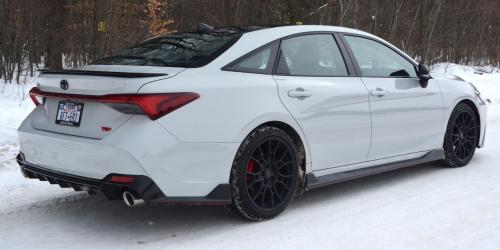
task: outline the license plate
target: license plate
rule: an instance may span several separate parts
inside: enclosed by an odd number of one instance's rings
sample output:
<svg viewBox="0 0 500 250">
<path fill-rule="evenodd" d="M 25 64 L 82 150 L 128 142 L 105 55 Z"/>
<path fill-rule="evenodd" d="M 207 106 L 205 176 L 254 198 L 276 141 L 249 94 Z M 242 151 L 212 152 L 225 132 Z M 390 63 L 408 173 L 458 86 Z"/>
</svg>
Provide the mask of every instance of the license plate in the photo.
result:
<svg viewBox="0 0 500 250">
<path fill-rule="evenodd" d="M 83 108 L 84 104 L 82 103 L 78 103 L 67 101 L 60 101 L 58 105 L 58 107 L 56 119 L 56 124 L 71 126 L 79 127 L 80 125 Z"/>
</svg>

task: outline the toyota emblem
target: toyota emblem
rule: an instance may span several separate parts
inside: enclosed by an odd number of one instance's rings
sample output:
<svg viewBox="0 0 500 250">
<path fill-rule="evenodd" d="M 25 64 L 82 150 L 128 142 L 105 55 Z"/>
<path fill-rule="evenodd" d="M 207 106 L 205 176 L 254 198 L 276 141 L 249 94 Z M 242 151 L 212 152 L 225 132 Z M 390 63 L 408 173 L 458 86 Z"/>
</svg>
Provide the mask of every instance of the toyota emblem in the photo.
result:
<svg viewBox="0 0 500 250">
<path fill-rule="evenodd" d="M 60 83 L 60 88 L 64 90 L 68 90 L 69 86 L 69 84 L 67 80 L 62 80 Z"/>
</svg>

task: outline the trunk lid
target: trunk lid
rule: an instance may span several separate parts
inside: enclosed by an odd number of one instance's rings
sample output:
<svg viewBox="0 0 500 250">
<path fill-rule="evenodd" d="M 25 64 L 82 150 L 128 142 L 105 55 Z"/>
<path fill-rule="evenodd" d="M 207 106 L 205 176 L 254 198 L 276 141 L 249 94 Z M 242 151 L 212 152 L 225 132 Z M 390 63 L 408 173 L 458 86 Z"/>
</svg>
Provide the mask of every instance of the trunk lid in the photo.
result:
<svg viewBox="0 0 500 250">
<path fill-rule="evenodd" d="M 42 91 L 60 93 L 90 95 L 99 95 L 116 94 L 135 93 L 145 84 L 152 81 L 173 77 L 183 71 L 186 68 L 160 67 L 138 66 L 106 65 L 88 65 L 74 70 L 54 71 L 42 71 L 38 79 L 38 86 Z M 66 80 L 68 84 L 68 90 L 61 89 L 61 81 Z"/>
<path fill-rule="evenodd" d="M 42 71 L 38 79 L 38 87 L 41 91 L 46 92 L 75 95 L 84 95 L 99 96 L 115 94 L 134 94 L 144 85 L 150 82 L 173 77 L 183 71 L 185 68 L 152 67 L 144 66 L 126 66 L 90 65 L 73 70 L 57 71 Z M 37 108 L 32 120 L 32 124 L 35 129 L 51 132 L 95 139 L 101 139 L 112 133 L 134 115 L 119 111 L 108 104 L 90 101 L 67 98 L 47 97 L 43 103 L 44 109 Z M 64 116 L 61 112 L 68 108 L 73 111 L 67 113 L 74 115 L 77 113 L 79 124 L 75 123 L 72 125 L 61 123 Z M 77 104 L 79 112 L 74 111 L 72 104 Z M 67 84 L 67 89 L 63 86 Z"/>
</svg>

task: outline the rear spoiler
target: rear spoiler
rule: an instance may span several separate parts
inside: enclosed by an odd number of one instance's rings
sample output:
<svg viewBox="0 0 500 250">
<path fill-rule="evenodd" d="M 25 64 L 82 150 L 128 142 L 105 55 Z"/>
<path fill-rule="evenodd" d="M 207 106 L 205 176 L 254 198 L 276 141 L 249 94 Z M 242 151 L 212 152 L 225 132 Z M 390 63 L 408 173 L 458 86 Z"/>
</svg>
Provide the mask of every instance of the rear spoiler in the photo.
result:
<svg viewBox="0 0 500 250">
<path fill-rule="evenodd" d="M 117 77 L 122 78 L 140 78 L 155 77 L 166 76 L 169 74 L 163 73 L 144 73 L 122 72 L 100 71 L 77 70 L 39 70 L 39 73 L 49 75 L 47 74 L 68 75 L 77 75 L 100 76 Z"/>
</svg>

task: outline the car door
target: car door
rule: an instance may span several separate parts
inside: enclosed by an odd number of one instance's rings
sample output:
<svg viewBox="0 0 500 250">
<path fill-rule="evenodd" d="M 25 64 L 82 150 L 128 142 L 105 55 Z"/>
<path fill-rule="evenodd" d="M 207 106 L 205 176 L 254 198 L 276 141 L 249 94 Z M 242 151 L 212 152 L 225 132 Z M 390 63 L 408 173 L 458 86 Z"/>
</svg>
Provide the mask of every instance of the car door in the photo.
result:
<svg viewBox="0 0 500 250">
<path fill-rule="evenodd" d="M 349 71 L 338 45 L 332 34 L 311 34 L 282 39 L 274 78 L 278 85 L 279 95 L 283 103 L 298 123 L 305 134 L 310 148 L 312 164 L 314 170 L 329 168 L 366 161 L 371 135 L 371 125 L 368 92 L 361 80 Z"/>
<path fill-rule="evenodd" d="M 430 80 L 426 88 L 422 87 L 418 78 L 415 65 L 402 55 L 379 41 L 364 37 L 345 35 L 344 40 L 347 44 L 353 56 L 362 80 L 367 87 L 370 93 L 369 97 L 372 117 L 372 143 L 369 154 L 368 161 L 441 148 L 442 141 L 443 107 L 440 89 L 435 80 Z"/>
</svg>

